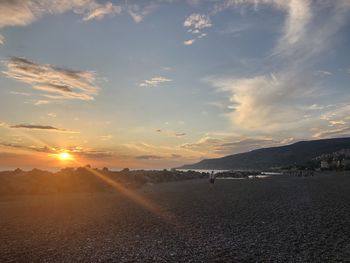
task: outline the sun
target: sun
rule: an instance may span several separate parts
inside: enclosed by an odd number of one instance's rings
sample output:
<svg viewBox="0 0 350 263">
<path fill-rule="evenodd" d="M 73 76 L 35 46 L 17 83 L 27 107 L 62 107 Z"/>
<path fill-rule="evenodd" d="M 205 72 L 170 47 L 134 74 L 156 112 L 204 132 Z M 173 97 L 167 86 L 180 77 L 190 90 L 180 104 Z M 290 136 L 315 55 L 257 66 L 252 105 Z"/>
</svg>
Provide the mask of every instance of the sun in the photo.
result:
<svg viewBox="0 0 350 263">
<path fill-rule="evenodd" d="M 74 159 L 72 158 L 74 157 L 70 154 L 66 152 L 62 152 L 58 154 L 57 155 L 58 159 L 62 161 L 66 161 Z"/>
</svg>

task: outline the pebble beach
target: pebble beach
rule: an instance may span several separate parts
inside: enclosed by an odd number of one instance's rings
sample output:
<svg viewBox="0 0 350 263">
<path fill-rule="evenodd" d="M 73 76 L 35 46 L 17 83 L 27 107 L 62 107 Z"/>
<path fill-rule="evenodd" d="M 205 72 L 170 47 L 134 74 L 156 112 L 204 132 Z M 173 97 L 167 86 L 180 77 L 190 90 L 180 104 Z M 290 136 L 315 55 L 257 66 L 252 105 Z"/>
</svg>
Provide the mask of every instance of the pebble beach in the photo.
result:
<svg viewBox="0 0 350 263">
<path fill-rule="evenodd" d="M 199 179 L 168 183 L 150 184 L 132 191 L 143 202 L 138 202 L 126 195 L 117 191 L 42 195 L 14 196 L 4 196 L 0 198 L 0 262 L 350 262 L 350 173 L 325 173 L 310 177 L 301 178 L 286 176 L 275 176 L 262 179 L 218 180 L 211 186 L 206 179 Z"/>
</svg>

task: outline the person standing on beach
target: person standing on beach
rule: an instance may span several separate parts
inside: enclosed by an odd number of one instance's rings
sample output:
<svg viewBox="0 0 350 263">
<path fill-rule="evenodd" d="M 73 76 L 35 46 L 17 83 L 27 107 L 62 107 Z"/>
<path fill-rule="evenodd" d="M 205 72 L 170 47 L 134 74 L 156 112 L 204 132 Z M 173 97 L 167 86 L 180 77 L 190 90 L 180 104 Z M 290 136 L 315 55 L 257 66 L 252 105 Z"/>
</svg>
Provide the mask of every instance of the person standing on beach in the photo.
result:
<svg viewBox="0 0 350 263">
<path fill-rule="evenodd" d="M 212 184 L 216 183 L 215 182 L 215 175 L 213 170 L 209 176 L 209 182 Z"/>
</svg>

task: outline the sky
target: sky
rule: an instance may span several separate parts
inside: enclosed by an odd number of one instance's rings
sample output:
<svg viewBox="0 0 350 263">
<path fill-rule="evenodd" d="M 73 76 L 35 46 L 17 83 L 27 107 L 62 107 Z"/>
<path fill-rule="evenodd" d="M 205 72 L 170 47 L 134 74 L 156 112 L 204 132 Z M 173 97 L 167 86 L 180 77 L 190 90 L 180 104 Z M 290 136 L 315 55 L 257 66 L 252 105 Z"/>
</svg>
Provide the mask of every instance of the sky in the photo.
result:
<svg viewBox="0 0 350 263">
<path fill-rule="evenodd" d="M 0 169 L 37 167 L 50 169 L 90 164 L 94 167 L 162 169 L 264 147 L 283 145 L 303 140 L 350 136 L 350 0 L 151 0 L 147 1 L 59 0 L 0 0 Z M 68 153 L 70 158 L 60 158 L 62 153 Z"/>
</svg>

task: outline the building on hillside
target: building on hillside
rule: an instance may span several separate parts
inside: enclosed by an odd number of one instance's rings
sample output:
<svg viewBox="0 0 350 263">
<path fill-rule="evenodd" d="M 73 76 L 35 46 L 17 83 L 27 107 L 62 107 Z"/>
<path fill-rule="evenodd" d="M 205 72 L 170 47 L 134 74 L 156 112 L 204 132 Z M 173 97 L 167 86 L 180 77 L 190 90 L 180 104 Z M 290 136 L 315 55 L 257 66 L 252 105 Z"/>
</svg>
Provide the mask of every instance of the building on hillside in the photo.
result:
<svg viewBox="0 0 350 263">
<path fill-rule="evenodd" d="M 330 167 L 329 163 L 327 162 L 329 161 L 321 161 L 320 165 L 321 167 L 321 169 L 329 169 Z"/>
<path fill-rule="evenodd" d="M 341 165 L 344 167 L 350 166 L 350 159 L 344 159 L 341 161 Z"/>
</svg>

